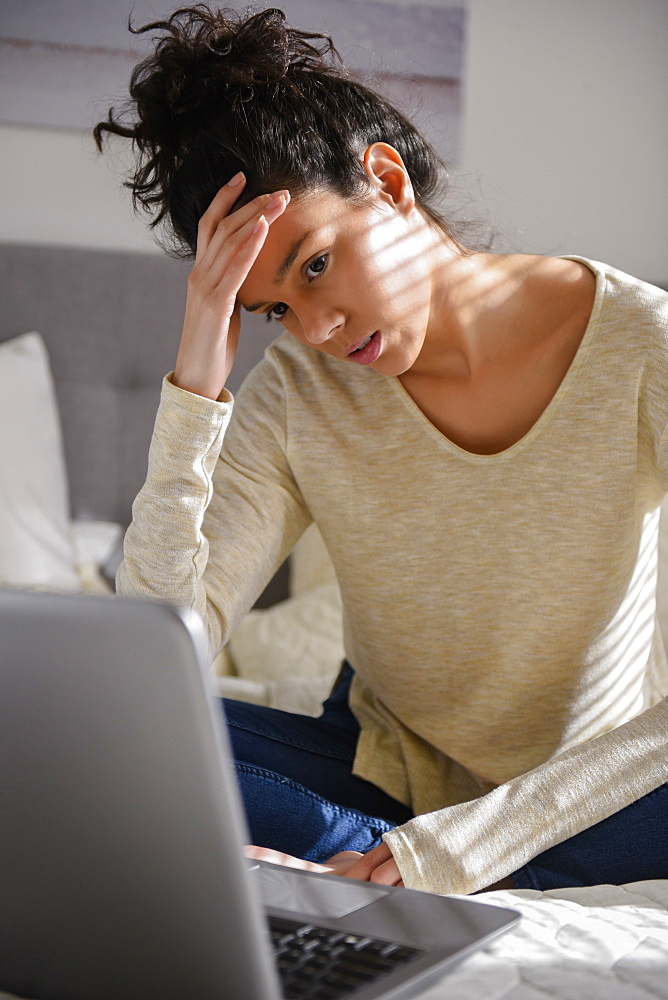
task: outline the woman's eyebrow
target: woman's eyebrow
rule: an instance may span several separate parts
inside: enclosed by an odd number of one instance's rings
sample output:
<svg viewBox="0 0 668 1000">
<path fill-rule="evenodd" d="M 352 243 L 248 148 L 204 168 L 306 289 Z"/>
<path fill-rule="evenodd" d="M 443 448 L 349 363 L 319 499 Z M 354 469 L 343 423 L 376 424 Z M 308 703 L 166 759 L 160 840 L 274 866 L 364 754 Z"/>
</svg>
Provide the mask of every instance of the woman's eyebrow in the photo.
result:
<svg viewBox="0 0 668 1000">
<path fill-rule="evenodd" d="M 303 244 L 312 234 L 314 230 L 308 230 L 292 245 L 278 270 L 276 278 L 274 280 L 274 284 L 280 285 L 284 281 L 298 254 Z"/>
<path fill-rule="evenodd" d="M 302 246 L 315 230 L 310 229 L 306 231 L 300 238 L 293 243 L 280 266 L 273 283 L 278 286 L 283 283 L 296 259 Z M 259 302 L 243 307 L 246 312 L 254 312 L 270 303 L 266 302 Z"/>
</svg>

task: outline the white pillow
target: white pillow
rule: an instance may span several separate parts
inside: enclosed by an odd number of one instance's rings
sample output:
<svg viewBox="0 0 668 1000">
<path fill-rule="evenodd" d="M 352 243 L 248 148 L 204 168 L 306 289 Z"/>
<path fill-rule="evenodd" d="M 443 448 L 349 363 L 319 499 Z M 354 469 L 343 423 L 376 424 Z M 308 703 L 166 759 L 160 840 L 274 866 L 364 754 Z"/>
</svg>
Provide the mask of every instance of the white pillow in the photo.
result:
<svg viewBox="0 0 668 1000">
<path fill-rule="evenodd" d="M 69 523 L 68 487 L 57 404 L 45 343 L 37 332 L 29 332 L 0 344 L 0 533 L 0 586 L 68 591 L 80 590 Z"/>
<path fill-rule="evenodd" d="M 123 526 L 115 522 L 74 519 L 70 524 L 76 564 L 76 568 L 82 592 L 98 594 L 113 594 L 114 590 L 107 569 L 108 564 L 121 544 L 123 536 Z"/>
<path fill-rule="evenodd" d="M 344 657 L 341 602 L 338 585 L 334 582 L 292 597 L 268 609 L 249 612 L 234 632 L 226 649 L 226 655 L 214 664 L 217 693 L 222 696 L 262 703 L 277 708 L 309 715 L 317 715 L 335 680 Z"/>
</svg>

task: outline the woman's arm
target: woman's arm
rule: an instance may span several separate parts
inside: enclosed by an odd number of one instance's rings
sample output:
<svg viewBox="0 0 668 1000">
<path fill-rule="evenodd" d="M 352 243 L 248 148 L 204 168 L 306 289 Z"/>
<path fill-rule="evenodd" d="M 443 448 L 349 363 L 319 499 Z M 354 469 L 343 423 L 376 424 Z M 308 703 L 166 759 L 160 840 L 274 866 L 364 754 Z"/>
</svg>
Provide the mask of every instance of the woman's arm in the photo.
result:
<svg viewBox="0 0 668 1000">
<path fill-rule="evenodd" d="M 408 887 L 443 893 L 472 893 L 485 888 L 519 869 L 536 855 L 603 820 L 668 781 L 668 700 L 663 701 L 625 724 L 586 743 L 567 750 L 538 767 L 502 785 L 482 797 L 418 817 L 384 835 Z"/>
<path fill-rule="evenodd" d="M 150 451 L 147 479 L 133 505 L 133 518 L 124 542 L 124 560 L 118 571 L 117 588 L 121 593 L 167 600 L 195 609 L 206 623 L 213 653 L 220 648 L 309 524 L 312 518 L 294 481 L 286 452 L 286 405 L 279 365 L 268 355 L 250 375 L 238 395 L 232 420 L 230 402 L 208 400 L 180 389 L 165 380 Z"/>
<path fill-rule="evenodd" d="M 133 504 L 133 519 L 125 537 L 124 558 L 117 576 L 117 589 L 122 593 L 167 600 L 196 609 L 207 625 L 213 652 L 217 650 L 274 573 L 308 523 L 309 517 L 291 475 L 284 448 L 285 407 L 280 377 L 269 362 L 261 364 L 238 399 L 239 418 L 232 421 L 229 446 L 223 444 L 232 412 L 232 396 L 223 388 L 235 356 L 239 332 L 237 292 L 263 244 L 270 223 L 282 213 L 287 199 L 265 196 L 228 215 L 242 187 L 243 179 L 222 189 L 200 222 L 196 263 L 189 278 L 186 311 L 175 373 L 165 380 L 149 454 L 147 481 Z"/>
</svg>

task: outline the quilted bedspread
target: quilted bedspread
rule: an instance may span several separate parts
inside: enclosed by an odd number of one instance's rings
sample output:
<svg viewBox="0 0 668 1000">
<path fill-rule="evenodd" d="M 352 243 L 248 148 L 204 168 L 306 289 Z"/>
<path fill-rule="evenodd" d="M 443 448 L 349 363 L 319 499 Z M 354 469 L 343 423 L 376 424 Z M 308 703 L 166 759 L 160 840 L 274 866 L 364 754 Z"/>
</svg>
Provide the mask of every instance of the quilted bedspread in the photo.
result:
<svg viewBox="0 0 668 1000">
<path fill-rule="evenodd" d="M 668 880 L 654 880 L 618 886 L 600 886 L 539 892 L 530 890 L 498 891 L 483 895 L 482 900 L 512 907 L 523 915 L 517 928 L 465 962 L 439 983 L 420 994 L 420 1000 L 592 1000 L 668 1000 Z"/>
</svg>

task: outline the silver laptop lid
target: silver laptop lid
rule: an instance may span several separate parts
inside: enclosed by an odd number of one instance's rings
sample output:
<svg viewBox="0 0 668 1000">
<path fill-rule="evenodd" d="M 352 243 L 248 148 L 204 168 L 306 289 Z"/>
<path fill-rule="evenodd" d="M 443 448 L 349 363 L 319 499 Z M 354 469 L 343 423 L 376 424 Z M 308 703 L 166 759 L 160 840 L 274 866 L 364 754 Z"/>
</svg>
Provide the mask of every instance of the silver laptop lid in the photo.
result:
<svg viewBox="0 0 668 1000">
<path fill-rule="evenodd" d="M 205 640 L 197 618 L 158 603 L 0 591 L 0 989 L 50 1000 L 137 1000 L 160 996 L 161 1000 L 209 1000 L 217 996 L 274 1000 L 279 994 L 262 916 L 239 846 L 247 840 L 236 786 L 220 741 L 225 739 L 204 688 Z"/>
</svg>

